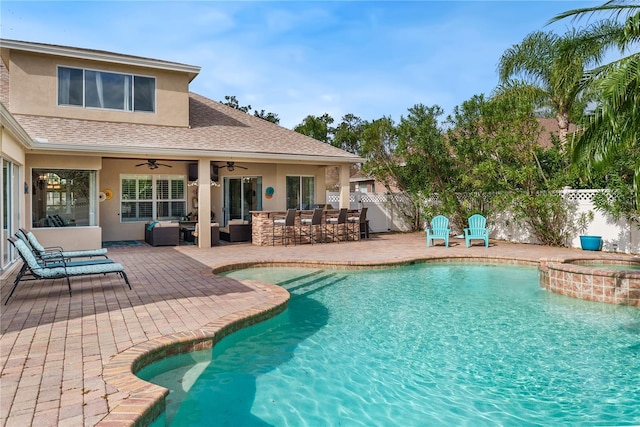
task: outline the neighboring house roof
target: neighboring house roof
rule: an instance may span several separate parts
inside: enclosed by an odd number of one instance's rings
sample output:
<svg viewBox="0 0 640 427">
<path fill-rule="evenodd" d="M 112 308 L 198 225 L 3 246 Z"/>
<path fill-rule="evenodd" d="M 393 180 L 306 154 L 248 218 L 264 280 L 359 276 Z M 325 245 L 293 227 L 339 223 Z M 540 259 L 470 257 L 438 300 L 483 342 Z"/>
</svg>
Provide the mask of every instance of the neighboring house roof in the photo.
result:
<svg viewBox="0 0 640 427">
<path fill-rule="evenodd" d="M 551 148 L 553 144 L 552 143 L 552 137 L 554 134 L 557 138 L 559 135 L 559 128 L 558 124 L 557 119 L 553 118 L 539 118 L 537 119 L 542 128 L 543 128 L 538 141 L 540 146 L 544 148 Z M 569 127 L 569 133 L 575 132 L 576 128 L 576 125 L 570 122 Z"/>
<path fill-rule="evenodd" d="M 243 159 L 257 159 L 287 161 L 299 161 L 338 164 L 363 162 L 361 158 L 345 151 L 194 93 L 189 93 L 189 127 L 185 127 L 88 120 L 24 114 L 12 114 L 16 121 L 29 135 L 33 141 L 29 148 L 43 150 L 68 151 L 114 155 L 216 156 Z M 2 48 L 6 49 L 16 44 L 17 49 L 29 49 L 57 55 L 77 54 L 92 59 L 109 57 L 110 62 L 119 57 L 121 63 L 134 61 L 155 63 L 159 69 L 174 66 L 184 67 L 186 72 L 193 67 L 179 64 L 99 51 L 13 41 L 2 40 Z M 9 88 L 10 72 L 0 60 L 0 100 L 10 113 Z"/>
<path fill-rule="evenodd" d="M 361 170 L 357 170 L 350 178 L 350 182 L 358 182 L 375 181 L 375 178 L 368 176 L 364 175 Z"/>
</svg>

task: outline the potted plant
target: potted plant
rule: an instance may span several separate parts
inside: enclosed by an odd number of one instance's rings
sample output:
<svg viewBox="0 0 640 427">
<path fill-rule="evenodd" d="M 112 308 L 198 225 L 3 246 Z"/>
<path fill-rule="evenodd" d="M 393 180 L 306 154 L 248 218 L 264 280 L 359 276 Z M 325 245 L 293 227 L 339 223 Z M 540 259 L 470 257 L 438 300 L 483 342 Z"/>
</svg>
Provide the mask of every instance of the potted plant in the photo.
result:
<svg viewBox="0 0 640 427">
<path fill-rule="evenodd" d="M 580 241 L 582 250 L 598 251 L 602 248 L 602 237 L 589 235 L 584 234 L 586 231 L 589 225 L 594 218 L 594 215 L 592 211 L 582 212 L 579 216 L 577 220 L 577 227 L 580 234 Z"/>
</svg>

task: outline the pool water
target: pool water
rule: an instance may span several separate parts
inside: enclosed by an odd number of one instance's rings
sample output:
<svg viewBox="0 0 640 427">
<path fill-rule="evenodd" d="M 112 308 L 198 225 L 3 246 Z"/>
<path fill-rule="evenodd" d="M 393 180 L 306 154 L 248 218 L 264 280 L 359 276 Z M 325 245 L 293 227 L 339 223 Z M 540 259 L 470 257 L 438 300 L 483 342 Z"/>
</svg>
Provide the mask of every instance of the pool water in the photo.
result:
<svg viewBox="0 0 640 427">
<path fill-rule="evenodd" d="M 590 263 L 588 264 L 577 264 L 581 266 L 613 270 L 634 272 L 640 272 L 640 264 L 617 264 L 595 263 Z"/>
<path fill-rule="evenodd" d="M 639 308 L 595 303 L 549 293 L 539 288 L 535 268 L 488 265 L 425 264 L 384 270 L 344 271 L 285 268 L 262 268 L 237 271 L 227 275 L 240 279 L 255 279 L 281 284 L 293 295 L 285 313 L 225 338 L 212 350 L 171 357 L 144 368 L 138 376 L 171 389 L 167 409 L 157 425 L 260 426 L 365 426 L 628 425 L 640 425 L 640 312 Z"/>
</svg>

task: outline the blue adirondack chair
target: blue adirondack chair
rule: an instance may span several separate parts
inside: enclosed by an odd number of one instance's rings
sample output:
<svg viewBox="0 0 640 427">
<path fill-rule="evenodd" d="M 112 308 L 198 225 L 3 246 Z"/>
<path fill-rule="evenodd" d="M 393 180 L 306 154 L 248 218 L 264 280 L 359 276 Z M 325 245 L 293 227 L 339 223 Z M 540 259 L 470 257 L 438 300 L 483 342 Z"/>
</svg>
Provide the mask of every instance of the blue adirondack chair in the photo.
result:
<svg viewBox="0 0 640 427">
<path fill-rule="evenodd" d="M 432 242 L 437 239 L 443 240 L 446 247 L 450 246 L 449 245 L 449 237 L 451 229 L 449 227 L 449 220 L 446 216 L 439 215 L 433 218 L 429 226 L 425 229 L 426 235 L 426 239 L 427 247 L 431 246 L 430 245 L 430 241 Z"/>
<path fill-rule="evenodd" d="M 468 218 L 468 228 L 464 228 L 464 232 L 466 247 L 470 247 L 471 243 L 471 240 L 482 240 L 485 242 L 485 246 L 488 247 L 489 243 L 489 230 L 486 226 L 486 218 L 479 214 L 475 214 Z"/>
</svg>

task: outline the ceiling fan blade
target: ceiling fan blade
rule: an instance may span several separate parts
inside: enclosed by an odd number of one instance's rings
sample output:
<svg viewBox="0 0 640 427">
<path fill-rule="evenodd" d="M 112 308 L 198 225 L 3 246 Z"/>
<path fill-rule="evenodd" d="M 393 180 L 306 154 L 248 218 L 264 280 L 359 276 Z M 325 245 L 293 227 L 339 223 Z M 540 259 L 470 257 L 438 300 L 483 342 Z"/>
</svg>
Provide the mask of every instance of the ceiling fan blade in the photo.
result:
<svg viewBox="0 0 640 427">
<path fill-rule="evenodd" d="M 227 166 L 226 166 L 229 171 L 233 171 L 236 168 L 243 169 L 247 169 L 247 167 L 236 165 L 234 161 L 227 161 Z"/>
</svg>

